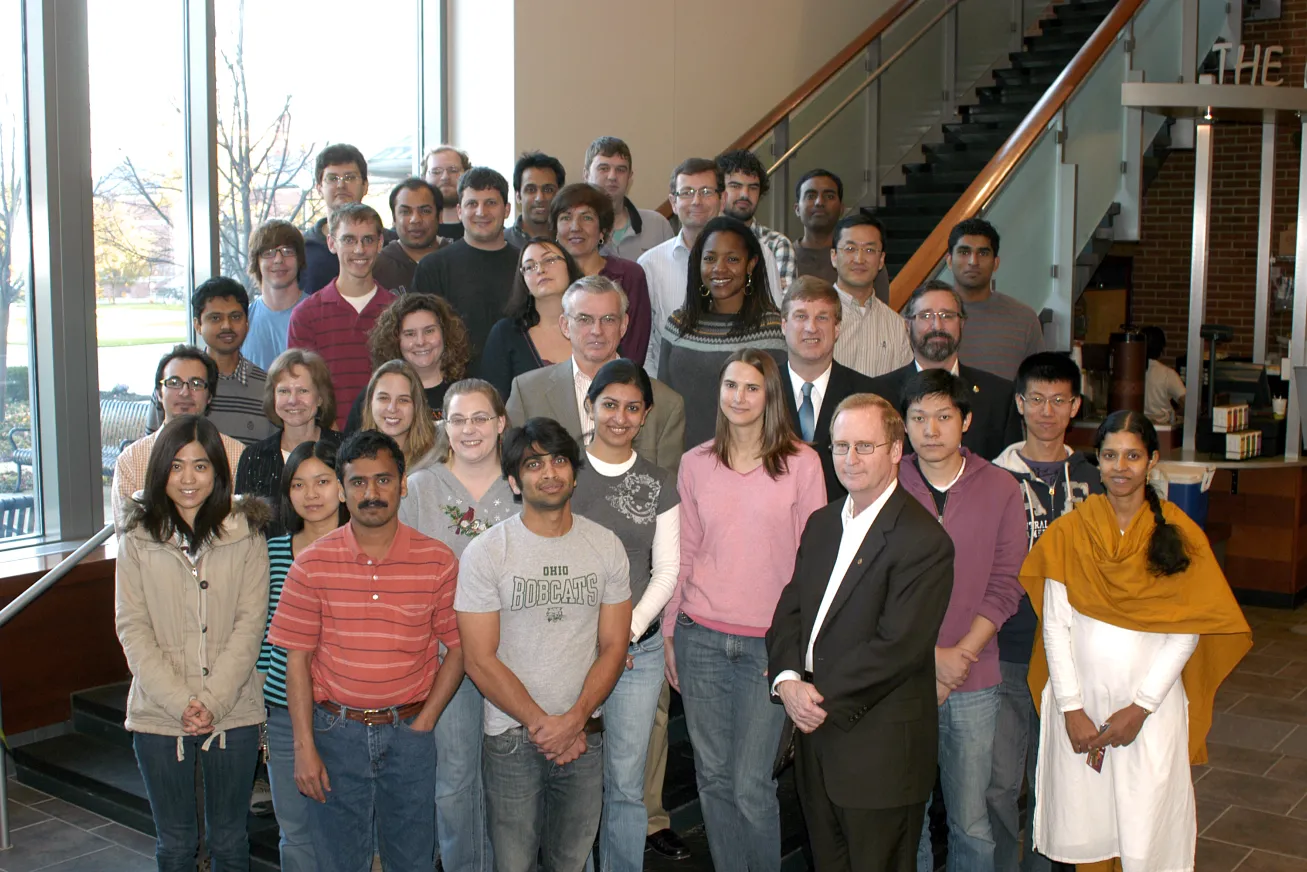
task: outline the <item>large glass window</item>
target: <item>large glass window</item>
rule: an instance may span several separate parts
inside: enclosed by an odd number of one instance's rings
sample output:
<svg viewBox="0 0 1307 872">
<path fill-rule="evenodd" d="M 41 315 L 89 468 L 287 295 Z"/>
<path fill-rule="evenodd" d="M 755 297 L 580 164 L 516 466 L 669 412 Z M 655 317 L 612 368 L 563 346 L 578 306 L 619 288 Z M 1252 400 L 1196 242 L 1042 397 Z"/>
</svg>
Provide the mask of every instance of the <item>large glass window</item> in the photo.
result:
<svg viewBox="0 0 1307 872">
<path fill-rule="evenodd" d="M 315 188 L 314 163 L 317 152 L 330 143 L 346 142 L 359 148 L 368 163 L 369 191 L 365 199 L 390 224 L 388 197 L 392 186 L 412 173 L 417 110 L 417 0 L 370 0 L 361 19 L 358 0 L 220 0 L 216 7 L 217 92 L 221 262 L 224 275 L 242 278 L 255 291 L 246 273 L 249 233 L 270 217 L 289 220 L 306 230 L 326 214 Z M 376 51 L 359 54 L 350 50 L 365 32 Z"/>
<path fill-rule="evenodd" d="M 182 4 L 172 0 L 135 0 L 128 15 L 118 0 L 88 0 L 90 97 L 99 384 L 105 515 L 110 517 L 108 490 L 117 453 L 122 445 L 143 436 L 157 362 L 165 351 L 188 336 L 187 227 L 184 184 L 185 144 Z M 141 46 L 142 21 L 153 35 L 147 49 Z"/>
<path fill-rule="evenodd" d="M 24 99 L 22 4 L 8 4 L 0 16 L 0 542 L 39 532 L 39 514 L 37 510 L 36 423 L 33 406 L 33 369 L 31 365 L 31 245 L 25 156 L 27 150 Z"/>
</svg>

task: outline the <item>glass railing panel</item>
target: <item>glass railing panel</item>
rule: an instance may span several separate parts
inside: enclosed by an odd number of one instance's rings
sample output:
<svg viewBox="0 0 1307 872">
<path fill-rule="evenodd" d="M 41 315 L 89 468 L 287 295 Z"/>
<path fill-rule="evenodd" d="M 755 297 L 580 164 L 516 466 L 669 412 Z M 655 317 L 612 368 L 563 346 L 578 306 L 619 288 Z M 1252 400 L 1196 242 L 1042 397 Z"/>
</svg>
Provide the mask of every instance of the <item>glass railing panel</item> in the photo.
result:
<svg viewBox="0 0 1307 872">
<path fill-rule="evenodd" d="M 1135 49 L 1132 56 L 1133 69 L 1143 73 L 1146 82 L 1174 82 L 1179 80 L 1181 63 L 1181 41 L 1175 36 L 1181 32 L 1181 4 L 1173 1 L 1153 0 L 1144 5 L 1136 15 L 1133 26 Z"/>
<path fill-rule="evenodd" d="M 956 95 L 964 94 L 979 83 L 990 84 L 988 72 L 998 65 L 1006 67 L 1012 39 L 1011 33 L 1013 5 L 1011 0 L 965 0 L 957 7 L 958 33 L 956 63 Z"/>
<path fill-rule="evenodd" d="M 1065 115 L 1068 134 L 1063 154 L 1063 162 L 1077 165 L 1076 234 L 1076 252 L 1085 245 L 1119 193 L 1125 111 L 1121 104 L 1121 87 L 1125 56 L 1125 41 L 1119 38 L 1067 103 Z"/>
<path fill-rule="evenodd" d="M 878 168 L 875 174 L 881 185 L 895 183 L 901 164 L 914 152 L 924 136 L 941 122 L 946 108 L 943 54 L 945 46 L 944 20 L 928 32 L 887 69 L 880 79 L 879 123 L 876 127 Z M 882 42 L 881 60 L 888 59 L 941 10 L 946 3 L 928 0 L 912 10 Z"/>
<path fill-rule="evenodd" d="M 1228 0 L 1199 0 L 1198 28 L 1199 44 L 1198 62 L 1201 66 L 1208 49 L 1222 33 L 1226 26 L 1229 6 Z"/>
</svg>

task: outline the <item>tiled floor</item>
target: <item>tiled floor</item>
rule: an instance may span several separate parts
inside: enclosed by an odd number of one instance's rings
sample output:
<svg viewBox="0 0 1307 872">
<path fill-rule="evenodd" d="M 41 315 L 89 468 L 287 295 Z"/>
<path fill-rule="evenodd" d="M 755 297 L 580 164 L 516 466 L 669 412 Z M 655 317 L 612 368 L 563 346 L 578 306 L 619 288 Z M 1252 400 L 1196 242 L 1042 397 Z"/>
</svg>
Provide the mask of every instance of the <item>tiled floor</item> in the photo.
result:
<svg viewBox="0 0 1307 872">
<path fill-rule="evenodd" d="M 151 872 L 155 869 L 153 837 L 125 827 L 18 783 L 10 778 L 8 806 L 13 845 L 8 851 L 0 851 L 0 872 L 34 872 L 41 869 L 50 872 Z"/>
</svg>

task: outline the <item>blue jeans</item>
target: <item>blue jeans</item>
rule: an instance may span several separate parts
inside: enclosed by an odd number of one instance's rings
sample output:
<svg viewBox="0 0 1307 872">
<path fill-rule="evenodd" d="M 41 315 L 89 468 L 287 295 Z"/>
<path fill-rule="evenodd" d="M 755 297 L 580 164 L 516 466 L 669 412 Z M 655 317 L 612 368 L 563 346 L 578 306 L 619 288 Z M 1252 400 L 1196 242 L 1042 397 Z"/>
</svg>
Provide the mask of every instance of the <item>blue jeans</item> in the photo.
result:
<svg viewBox="0 0 1307 872">
<path fill-rule="evenodd" d="M 274 809 L 280 831 L 279 853 L 281 869 L 285 872 L 316 872 L 317 868 L 309 820 L 313 801 L 299 792 L 294 776 L 294 749 L 292 729 L 288 709 L 281 706 L 269 704 L 267 726 L 268 759 L 267 765 Z"/>
<path fill-rule="evenodd" d="M 1000 705 L 999 685 L 989 688 L 951 695 L 939 709 L 939 766 L 948 827 L 947 872 L 994 872 L 994 845 L 985 794 L 992 776 L 994 739 Z M 929 800 L 918 851 L 918 872 L 931 872 L 934 866 L 929 829 Z"/>
<path fill-rule="evenodd" d="M 435 862 L 435 744 L 430 733 L 412 731 L 409 721 L 395 720 L 389 724 L 370 726 L 315 706 L 313 716 L 315 745 L 327 772 L 331 789 L 324 804 L 310 801 L 311 819 L 319 869 L 325 872 L 359 872 L 370 868 L 374 849 L 374 818 L 382 865 L 389 872 L 430 872 Z"/>
<path fill-rule="evenodd" d="M 433 731 L 437 758 L 435 797 L 439 851 L 444 868 L 453 872 L 491 872 L 492 854 L 485 819 L 486 811 L 481 768 L 484 698 L 469 677 L 465 677 L 442 713 Z"/>
<path fill-rule="evenodd" d="M 633 658 L 633 668 L 624 671 L 603 707 L 605 726 L 604 747 L 603 814 L 600 832 L 600 856 L 602 872 L 640 872 L 644 866 L 643 858 L 649 818 L 644 803 L 644 773 L 650 737 L 663 683 L 664 666 L 663 639 L 659 631 L 648 639 L 631 645 L 627 654 Z"/>
<path fill-rule="evenodd" d="M 196 765 L 202 770 L 205 811 L 205 830 L 213 872 L 248 872 L 250 867 L 247 821 L 251 791 L 258 757 L 259 731 L 257 724 L 225 731 L 225 743 L 215 737 L 207 751 L 201 749 L 208 736 L 182 738 L 180 757 L 177 737 L 136 732 L 132 734 L 135 753 L 147 793 L 156 830 L 156 861 L 159 872 L 194 872 L 200 839 L 196 814 Z"/>
<path fill-rule="evenodd" d="M 1003 682 L 1000 688 L 1001 703 L 997 721 L 993 758 L 992 778 L 986 797 L 995 846 L 994 863 L 997 872 L 1051 872 L 1051 861 L 1033 851 L 1031 826 L 1035 802 L 1035 772 L 1039 735 L 1039 721 L 1027 681 L 1028 664 L 999 661 Z M 1018 804 L 1023 780 L 1027 780 L 1027 823 L 1023 841 L 1020 836 L 1021 820 Z"/>
<path fill-rule="evenodd" d="M 532 744 L 524 727 L 517 727 L 495 736 L 484 736 L 483 773 L 488 825 L 497 872 L 580 872 L 585 867 L 599 824 L 602 806 L 604 734 L 587 734 L 587 750 L 576 760 L 562 766 L 554 765 Z"/>
<path fill-rule="evenodd" d="M 677 619 L 674 640 L 677 667 L 688 732 L 693 749 L 698 789 L 714 868 L 720 872 L 778 872 L 781 862 L 779 807 L 772 767 L 784 721 L 784 708 L 770 701 L 765 639 L 721 633 L 701 626 L 682 613 Z"/>
</svg>

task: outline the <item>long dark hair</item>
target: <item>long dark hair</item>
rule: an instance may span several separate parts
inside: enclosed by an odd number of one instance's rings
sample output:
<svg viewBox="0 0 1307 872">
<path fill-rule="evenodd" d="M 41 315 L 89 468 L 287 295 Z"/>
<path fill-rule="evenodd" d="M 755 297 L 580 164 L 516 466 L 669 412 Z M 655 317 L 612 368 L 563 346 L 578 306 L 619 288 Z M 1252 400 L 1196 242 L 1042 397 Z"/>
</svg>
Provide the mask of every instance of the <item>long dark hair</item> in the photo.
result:
<svg viewBox="0 0 1307 872">
<path fill-rule="evenodd" d="M 528 248 L 533 245 L 546 246 L 560 254 L 563 258 L 568 272 L 568 282 L 569 286 L 584 275 L 572 257 L 557 240 L 542 236 L 537 236 L 530 239 L 523 245 L 508 300 L 505 306 L 505 316 L 514 319 L 523 330 L 528 329 L 540 323 L 540 316 L 521 269 Z"/>
<path fill-rule="evenodd" d="M 223 522 L 231 511 L 232 497 L 232 475 L 224 446 L 216 426 L 206 418 L 194 415 L 181 415 L 166 424 L 160 431 L 151 451 L 145 476 L 139 523 L 156 541 L 165 542 L 179 534 L 185 542 L 187 550 L 193 555 L 209 538 L 221 538 Z M 183 519 L 166 491 L 172 469 L 172 464 L 180 450 L 192 442 L 199 442 L 212 467 L 214 479 L 212 491 L 197 511 L 193 528 Z"/>
<path fill-rule="evenodd" d="M 715 435 L 709 449 L 723 466 L 730 468 L 730 455 L 733 448 L 731 426 L 721 408 L 721 384 L 731 363 L 741 362 L 762 373 L 766 395 L 762 421 L 762 436 L 761 455 L 766 475 L 775 480 L 788 473 L 788 459 L 799 453 L 800 442 L 791 424 L 783 393 L 782 375 L 776 362 L 767 352 L 747 347 L 738 350 L 729 357 L 719 371 Z"/>
<path fill-rule="evenodd" d="M 715 233 L 728 232 L 737 236 L 745 246 L 748 259 L 755 259 L 755 266 L 749 278 L 750 285 L 742 309 L 735 317 L 727 335 L 737 335 L 756 330 L 767 313 L 778 313 L 769 285 L 765 257 L 760 242 L 750 227 L 737 219 L 724 215 L 711 219 L 698 236 L 689 257 L 686 292 L 682 307 L 680 336 L 695 332 L 702 314 L 711 312 L 711 293 L 704 295 L 701 271 L 701 260 L 707 240 Z"/>
<path fill-rule="evenodd" d="M 288 533 L 293 534 L 301 532 L 304 527 L 304 520 L 296 512 L 290 498 L 290 487 L 300 465 L 310 458 L 316 458 L 329 468 L 334 473 L 336 469 L 336 445 L 327 441 L 320 440 L 316 442 L 308 441 L 299 444 L 290 454 L 285 462 L 279 490 L 280 498 L 279 518 L 282 528 Z M 338 527 L 348 523 L 350 515 L 345 502 L 339 503 Z"/>
<path fill-rule="evenodd" d="M 1191 564 L 1183 534 L 1177 526 L 1166 521 L 1159 496 L 1150 484 L 1144 484 L 1146 498 L 1155 520 L 1155 527 L 1150 539 L 1148 549 L 1148 567 L 1151 574 L 1166 576 L 1178 574 L 1186 570 Z M 1128 410 L 1122 410 L 1113 413 L 1106 418 L 1096 432 L 1094 443 L 1096 453 L 1100 450 L 1107 435 L 1124 432 L 1134 434 L 1143 442 L 1150 457 L 1159 452 L 1160 444 L 1154 425 L 1144 415 Z"/>
</svg>

